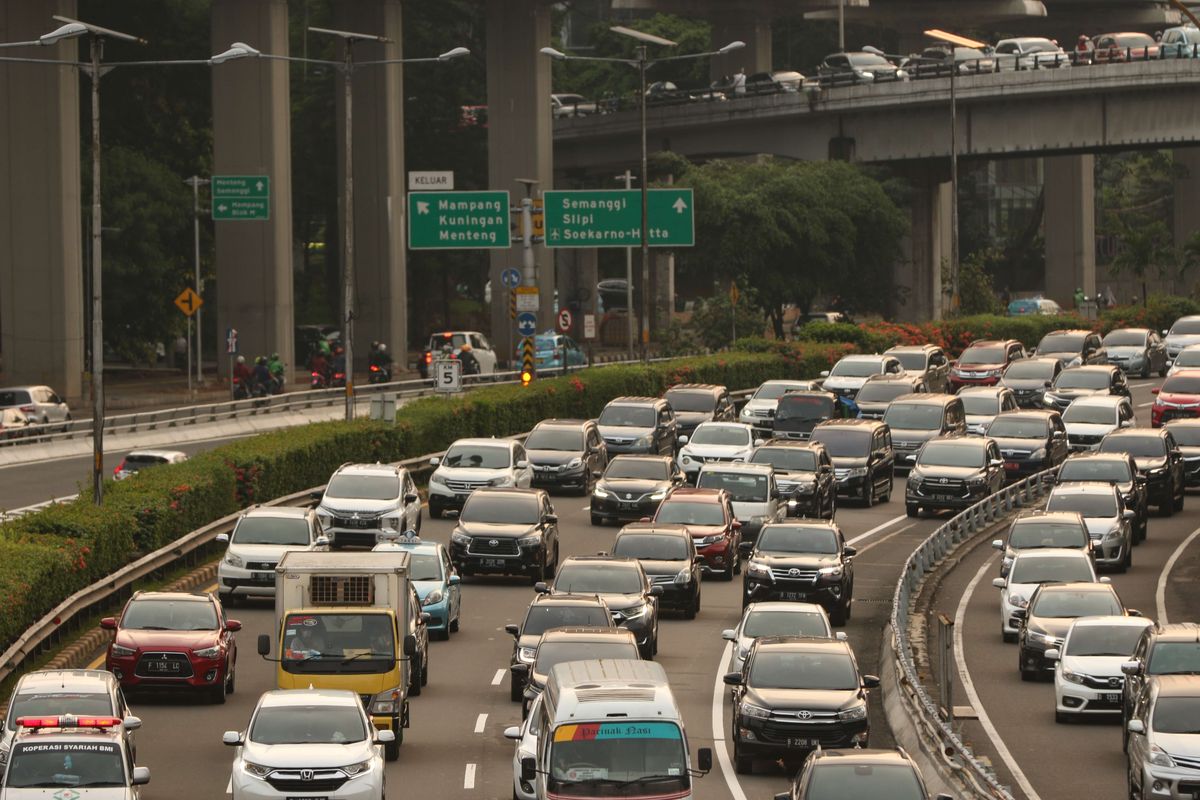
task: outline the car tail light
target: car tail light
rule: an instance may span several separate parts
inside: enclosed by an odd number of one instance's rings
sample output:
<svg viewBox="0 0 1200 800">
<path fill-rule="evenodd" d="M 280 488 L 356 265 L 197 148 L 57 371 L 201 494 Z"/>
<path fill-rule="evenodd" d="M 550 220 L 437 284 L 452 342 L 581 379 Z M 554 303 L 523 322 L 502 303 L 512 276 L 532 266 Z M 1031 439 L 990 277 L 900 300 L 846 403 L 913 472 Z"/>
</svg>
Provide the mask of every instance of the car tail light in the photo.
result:
<svg viewBox="0 0 1200 800">
<path fill-rule="evenodd" d="M 372 372 L 379 372 L 380 368 L 376 365 L 370 365 L 369 367 L 369 371 Z"/>
<path fill-rule="evenodd" d="M 125 461 L 123 459 L 114 469 L 114 475 L 118 474 L 124 470 L 125 465 Z"/>
<path fill-rule="evenodd" d="M 28 405 L 24 406 L 20 406 L 20 410 L 25 413 L 33 413 L 36 411 L 36 407 L 32 405 Z"/>
<path fill-rule="evenodd" d="M 426 364 L 431 364 L 432 360 L 432 351 L 427 351 L 424 355 L 424 360 Z"/>
</svg>

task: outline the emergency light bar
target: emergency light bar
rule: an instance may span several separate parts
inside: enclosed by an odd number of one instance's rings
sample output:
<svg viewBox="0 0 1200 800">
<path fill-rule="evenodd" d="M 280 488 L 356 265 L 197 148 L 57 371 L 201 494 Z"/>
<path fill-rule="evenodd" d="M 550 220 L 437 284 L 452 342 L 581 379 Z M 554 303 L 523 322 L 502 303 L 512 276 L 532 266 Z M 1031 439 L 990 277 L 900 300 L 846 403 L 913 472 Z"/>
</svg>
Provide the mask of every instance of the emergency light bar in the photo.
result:
<svg viewBox="0 0 1200 800">
<path fill-rule="evenodd" d="M 18 727 L 30 729 L 53 728 L 112 728 L 120 726 L 124 723 L 120 718 L 112 717 L 102 717 L 63 715 L 61 716 L 35 717 L 20 717 L 17 721 Z"/>
</svg>

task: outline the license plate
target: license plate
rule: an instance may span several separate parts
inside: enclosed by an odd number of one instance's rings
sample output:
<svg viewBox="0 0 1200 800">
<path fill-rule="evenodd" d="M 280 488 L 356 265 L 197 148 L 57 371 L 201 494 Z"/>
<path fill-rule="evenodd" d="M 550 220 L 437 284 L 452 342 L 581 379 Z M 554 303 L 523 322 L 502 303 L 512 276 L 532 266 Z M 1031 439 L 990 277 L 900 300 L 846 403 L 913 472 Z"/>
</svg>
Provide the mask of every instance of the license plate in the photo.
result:
<svg viewBox="0 0 1200 800">
<path fill-rule="evenodd" d="M 285 800 L 329 800 L 328 796 L 286 796 Z"/>
<path fill-rule="evenodd" d="M 618 507 L 622 510 L 638 510 L 638 502 L 620 502 Z"/>
<path fill-rule="evenodd" d="M 272 573 L 262 572 L 253 572 L 250 579 L 255 583 L 270 584 L 274 582 L 274 576 Z"/>
<path fill-rule="evenodd" d="M 819 743 L 817 739 L 809 738 L 787 738 L 787 747 L 796 747 L 811 748 L 816 747 Z"/>
<path fill-rule="evenodd" d="M 1019 469 L 1019 463 L 1011 461 L 1005 461 L 1005 469 L 1007 470 L 1014 471 Z"/>
<path fill-rule="evenodd" d="M 176 661 L 151 661 L 147 663 L 147 671 L 158 673 L 176 673 L 180 672 L 180 663 Z"/>
<path fill-rule="evenodd" d="M 956 499 L 953 495 L 945 494 L 933 494 L 933 499 L 937 501 L 951 501 Z"/>
<path fill-rule="evenodd" d="M 807 597 L 806 593 L 800 592 L 784 592 L 779 595 L 784 601 L 803 601 Z"/>
<path fill-rule="evenodd" d="M 1102 693 L 1101 698 L 1104 702 L 1111 703 L 1117 703 L 1121 701 L 1122 697 L 1122 693 Z"/>
<path fill-rule="evenodd" d="M 482 559 L 482 566 L 485 568 L 503 568 L 506 563 L 504 559 Z"/>
</svg>

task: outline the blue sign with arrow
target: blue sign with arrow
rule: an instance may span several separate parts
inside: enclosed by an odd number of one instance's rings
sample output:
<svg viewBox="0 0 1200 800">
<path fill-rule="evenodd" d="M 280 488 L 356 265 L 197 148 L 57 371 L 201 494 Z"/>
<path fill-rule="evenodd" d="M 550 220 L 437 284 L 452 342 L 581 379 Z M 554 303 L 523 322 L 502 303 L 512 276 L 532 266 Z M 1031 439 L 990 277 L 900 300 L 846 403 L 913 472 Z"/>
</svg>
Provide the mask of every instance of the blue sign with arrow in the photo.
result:
<svg viewBox="0 0 1200 800">
<path fill-rule="evenodd" d="M 504 287 L 511 289 L 518 287 L 521 282 L 521 276 L 518 270 L 514 268 L 508 268 L 502 271 L 501 280 Z"/>
<path fill-rule="evenodd" d="M 529 312 L 523 312 L 517 316 L 517 332 L 522 336 L 533 336 L 536 331 L 536 314 Z"/>
</svg>

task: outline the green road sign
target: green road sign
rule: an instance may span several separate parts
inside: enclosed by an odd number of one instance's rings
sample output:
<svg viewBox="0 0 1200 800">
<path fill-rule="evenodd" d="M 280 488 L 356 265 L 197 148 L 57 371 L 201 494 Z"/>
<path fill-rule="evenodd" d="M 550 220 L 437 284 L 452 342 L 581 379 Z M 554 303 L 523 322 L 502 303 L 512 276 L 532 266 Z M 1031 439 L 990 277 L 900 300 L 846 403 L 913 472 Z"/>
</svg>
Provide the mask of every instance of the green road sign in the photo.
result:
<svg viewBox="0 0 1200 800">
<path fill-rule="evenodd" d="M 211 177 L 212 211 L 212 219 L 217 220 L 268 220 L 270 216 L 270 177 L 265 175 L 233 176 L 215 176 Z"/>
<path fill-rule="evenodd" d="M 558 191 L 549 190 L 543 193 L 545 220 L 545 243 L 547 247 L 581 248 L 598 247 L 633 247 L 641 245 L 641 190 L 580 190 Z M 648 244 L 653 247 L 692 247 L 695 242 L 693 196 L 692 189 L 649 189 L 648 194 Z"/>
<path fill-rule="evenodd" d="M 410 192 L 408 196 L 409 249 L 505 249 L 511 247 L 509 196 L 508 191 L 437 191 L 433 192 Z"/>
</svg>

